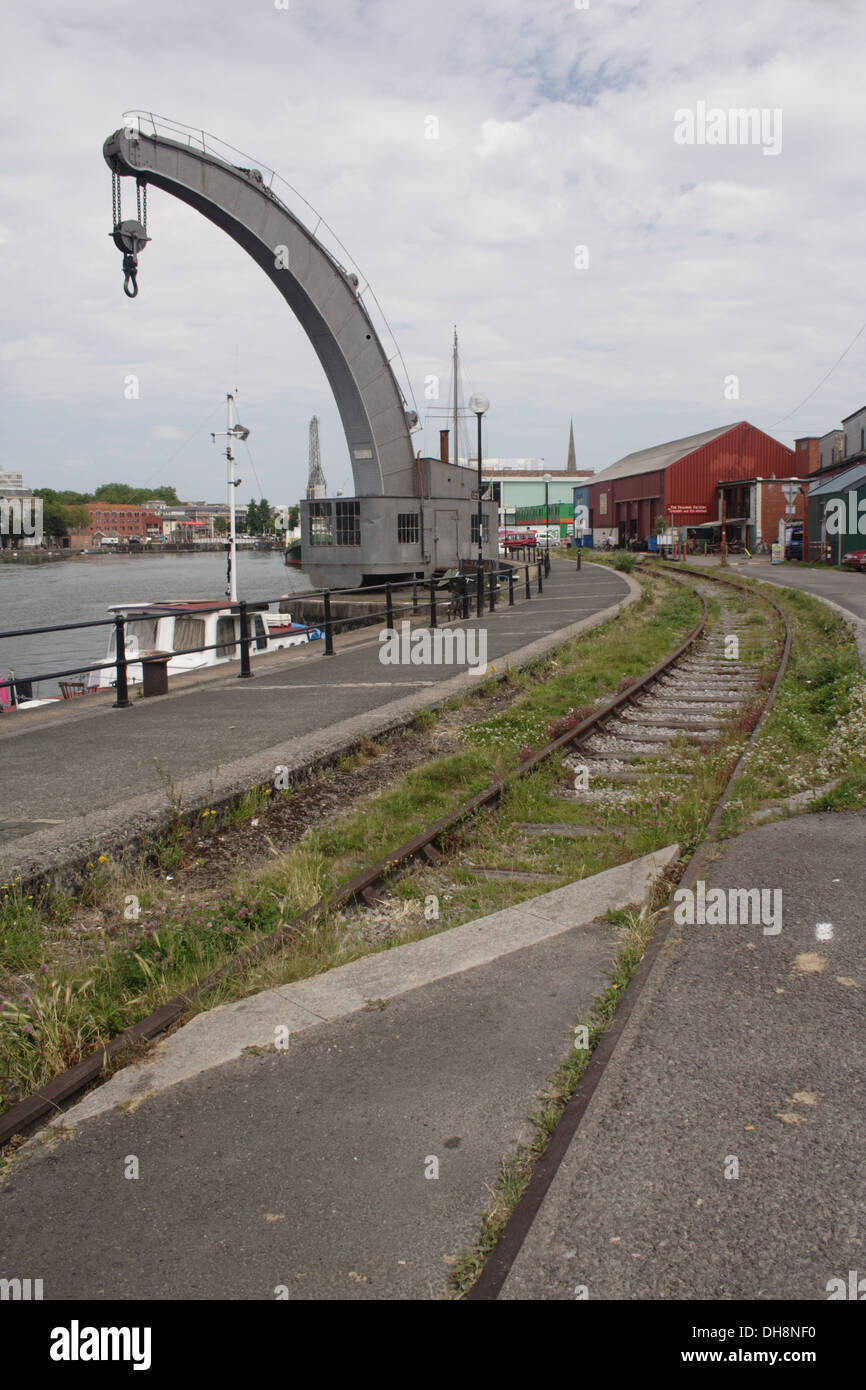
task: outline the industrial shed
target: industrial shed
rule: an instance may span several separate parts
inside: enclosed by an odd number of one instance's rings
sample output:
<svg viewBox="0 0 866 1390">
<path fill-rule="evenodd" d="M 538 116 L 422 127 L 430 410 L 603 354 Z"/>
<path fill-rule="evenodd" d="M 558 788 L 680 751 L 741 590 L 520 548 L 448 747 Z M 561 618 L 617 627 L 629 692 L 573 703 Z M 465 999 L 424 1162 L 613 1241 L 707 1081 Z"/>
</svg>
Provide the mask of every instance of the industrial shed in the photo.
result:
<svg viewBox="0 0 866 1390">
<path fill-rule="evenodd" d="M 808 495 L 808 516 L 811 559 L 828 558 L 838 565 L 848 552 L 866 549 L 866 464 L 859 463 L 829 479 L 811 486 Z"/>
<path fill-rule="evenodd" d="M 669 526 L 692 527 L 720 520 L 719 485 L 725 482 L 763 478 L 803 477 L 808 467 L 807 457 L 798 458 L 795 452 L 747 422 L 737 422 L 629 454 L 596 475 L 589 486 L 591 529 L 596 546 L 608 536 L 621 545 L 632 539 L 643 541 L 653 535 L 657 519 L 663 517 Z"/>
</svg>

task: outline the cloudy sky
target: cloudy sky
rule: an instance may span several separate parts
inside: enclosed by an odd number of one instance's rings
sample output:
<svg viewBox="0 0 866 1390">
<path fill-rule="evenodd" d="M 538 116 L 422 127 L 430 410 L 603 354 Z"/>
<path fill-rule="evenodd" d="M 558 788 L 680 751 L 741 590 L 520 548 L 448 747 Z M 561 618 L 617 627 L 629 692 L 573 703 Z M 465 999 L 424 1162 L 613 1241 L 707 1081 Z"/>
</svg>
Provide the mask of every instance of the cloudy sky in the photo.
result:
<svg viewBox="0 0 866 1390">
<path fill-rule="evenodd" d="M 184 498 L 222 498 L 224 463 L 208 435 L 223 424 L 225 392 L 237 387 L 255 470 L 241 451 L 242 499 L 263 491 L 273 503 L 296 500 L 306 483 L 308 418 L 318 414 L 329 489 L 352 489 L 347 451 L 329 389 L 309 342 L 271 283 L 226 235 L 169 195 L 152 189 L 138 300 L 122 295 L 121 257 L 111 242 L 111 186 L 101 147 L 127 110 L 141 108 L 212 133 L 286 177 L 333 227 L 369 280 L 394 330 L 423 421 L 426 377 L 438 374 L 447 392 L 452 325 L 458 324 L 467 385 L 490 396 L 486 454 L 539 457 L 563 467 L 572 415 L 579 465 L 598 470 L 629 451 L 743 418 L 784 440 L 824 432 L 866 401 L 866 332 L 816 393 L 802 405 L 866 321 L 862 279 L 866 110 L 860 77 L 866 14 L 859 0 L 587 0 L 345 0 L 216 0 L 148 0 L 147 5 L 30 0 L 5 10 L 0 135 L 0 384 L 4 416 L 0 468 L 21 469 L 30 484 L 91 490 L 101 482 L 174 483 Z M 765 110 L 765 136 L 752 143 L 697 143 L 701 111 Z M 435 453 L 439 421 L 431 417 L 415 446 Z M 683 143 L 687 126 L 679 111 L 695 112 L 695 143 Z M 134 215 L 134 185 L 125 180 L 124 216 Z M 139 399 L 126 400 L 124 382 L 139 377 Z"/>
</svg>

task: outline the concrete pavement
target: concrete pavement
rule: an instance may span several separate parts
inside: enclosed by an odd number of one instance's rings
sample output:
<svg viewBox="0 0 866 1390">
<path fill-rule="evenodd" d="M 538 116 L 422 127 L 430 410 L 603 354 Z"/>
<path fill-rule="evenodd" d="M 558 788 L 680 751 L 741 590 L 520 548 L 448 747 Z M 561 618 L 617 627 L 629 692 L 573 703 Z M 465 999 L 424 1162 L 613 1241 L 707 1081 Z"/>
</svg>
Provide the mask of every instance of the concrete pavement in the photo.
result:
<svg viewBox="0 0 866 1390">
<path fill-rule="evenodd" d="M 219 669 L 191 684 L 180 684 L 166 696 L 134 701 L 130 708 L 116 711 L 100 696 L 0 719 L 2 798 L 0 813 L 0 872 L 5 879 L 82 861 L 95 849 L 107 851 L 166 826 L 171 798 L 179 798 L 186 810 L 213 806 L 259 782 L 271 782 L 278 764 L 295 771 L 314 766 L 353 745 L 362 734 L 372 737 L 406 723 L 418 709 L 433 707 L 475 686 L 479 676 L 451 665 L 389 666 L 379 662 L 378 629 L 338 636 L 334 657 L 324 657 L 322 641 L 256 660 L 253 679 L 238 680 L 234 669 Z M 457 626 L 486 630 L 488 661 L 500 669 L 525 663 L 614 613 L 640 592 L 635 582 L 602 566 L 588 564 L 578 573 L 572 561 L 554 560 L 543 593 L 526 602 L 518 585 L 518 603 Z"/>
<path fill-rule="evenodd" d="M 502 1161 L 526 1138 L 539 1092 L 570 1050 L 571 1032 L 602 988 L 616 944 L 607 926 L 585 921 L 607 901 L 639 900 L 668 851 L 450 931 L 203 1015 L 68 1112 L 69 1137 L 30 1141 L 0 1186 L 0 1277 L 43 1278 L 46 1299 L 221 1298 L 383 1299 L 441 1299 L 454 1259 L 474 1241 Z M 766 933 L 760 920 L 674 927 L 645 977 L 632 1011 L 499 1295 L 504 1300 L 824 1300 L 866 1273 L 866 1196 L 862 1173 L 866 1118 L 861 1069 L 866 1047 L 863 899 L 866 894 L 865 813 L 807 815 L 747 832 L 726 844 L 706 875 L 708 888 L 782 890 L 781 931 Z M 279 1026 L 292 1033 L 286 1052 L 272 1050 Z"/>
<path fill-rule="evenodd" d="M 674 846 L 479 920 L 202 1015 L 66 1112 L 67 1140 L 28 1143 L 0 1185 L 0 1277 L 43 1278 L 45 1299 L 273 1299 L 279 1286 L 293 1299 L 441 1299 L 455 1259 L 474 1239 L 503 1158 L 531 1133 L 529 1118 L 541 1090 L 574 1044 L 570 1029 L 589 1014 L 617 948 L 616 932 L 598 918 L 608 909 L 642 901 L 656 875 L 679 853 Z M 276 1028 L 291 1033 L 286 1050 L 275 1051 Z"/>
<path fill-rule="evenodd" d="M 706 881 L 723 888 L 782 888 L 783 928 L 776 936 L 750 925 L 674 927 L 656 962 L 500 1295 L 504 1299 L 573 1300 L 579 1287 L 589 1299 L 827 1300 L 830 1280 L 866 1273 L 866 1188 L 863 1181 L 866 1122 L 862 1077 L 866 1043 L 866 927 L 861 907 L 866 893 L 866 814 L 808 815 L 748 832 L 727 844 Z"/>
</svg>

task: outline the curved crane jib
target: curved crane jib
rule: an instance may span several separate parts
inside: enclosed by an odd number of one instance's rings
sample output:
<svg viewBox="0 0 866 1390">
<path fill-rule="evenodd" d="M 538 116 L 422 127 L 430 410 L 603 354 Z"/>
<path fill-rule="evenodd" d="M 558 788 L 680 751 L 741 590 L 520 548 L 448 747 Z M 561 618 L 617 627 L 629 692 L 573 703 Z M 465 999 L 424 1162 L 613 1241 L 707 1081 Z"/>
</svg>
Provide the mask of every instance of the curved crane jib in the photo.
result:
<svg viewBox="0 0 866 1390">
<path fill-rule="evenodd" d="M 340 413 L 358 496 L 413 495 L 415 488 L 412 419 L 382 344 L 358 294 L 357 276 L 346 272 L 320 242 L 267 188 L 259 171 L 232 165 L 203 150 L 157 134 L 151 135 L 122 128 L 107 139 L 102 152 L 112 171 L 114 221 L 112 235 L 124 255 L 126 293 L 137 294 L 137 257 L 147 243 L 146 190 L 151 183 L 193 207 L 234 239 L 268 275 L 302 326 L 323 367 Z M 123 223 L 120 203 L 120 184 L 123 177 L 135 177 L 139 216 L 135 224 Z"/>
</svg>

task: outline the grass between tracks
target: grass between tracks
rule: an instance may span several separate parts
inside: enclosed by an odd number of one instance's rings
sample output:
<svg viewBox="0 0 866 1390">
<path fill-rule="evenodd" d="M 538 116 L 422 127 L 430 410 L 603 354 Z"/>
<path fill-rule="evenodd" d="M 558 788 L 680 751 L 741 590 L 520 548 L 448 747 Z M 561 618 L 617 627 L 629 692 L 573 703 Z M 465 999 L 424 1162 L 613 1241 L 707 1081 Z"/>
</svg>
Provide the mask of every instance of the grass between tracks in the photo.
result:
<svg viewBox="0 0 866 1390">
<path fill-rule="evenodd" d="M 478 714 L 459 752 L 426 764 L 304 837 L 265 872 L 228 877 L 216 890 L 194 890 L 185 885 L 184 865 L 194 854 L 195 837 L 218 833 L 222 817 L 205 810 L 195 833 L 178 823 L 174 834 L 154 847 L 150 862 L 118 862 L 99 854 L 88 866 L 87 879 L 77 893 L 26 892 L 15 882 L 0 885 L 0 1090 L 5 1108 L 214 970 L 231 962 L 244 948 L 334 892 L 339 885 L 492 782 L 516 768 L 527 742 L 539 747 L 547 738 L 547 728 L 574 709 L 610 695 L 622 679 L 633 679 L 657 663 L 688 631 L 699 615 L 699 603 L 690 591 L 653 582 L 624 613 L 505 679 L 514 702 L 505 714 L 485 719 L 485 700 L 502 689 L 494 677 L 486 678 L 474 699 Z M 303 978 L 395 942 L 396 937 L 365 936 L 345 914 L 329 911 L 302 925 L 286 945 L 217 986 L 199 1008 L 275 983 Z M 267 799 L 304 793 L 256 787 L 225 819 L 246 822 L 251 835 L 267 837 Z M 458 913 L 428 920 L 421 909 L 398 934 L 401 941 L 453 925 Z M 354 759 L 374 757 L 378 749 L 368 741 Z M 401 901 L 414 908 L 412 885 Z M 471 913 L 471 894 L 462 907 Z"/>
</svg>

